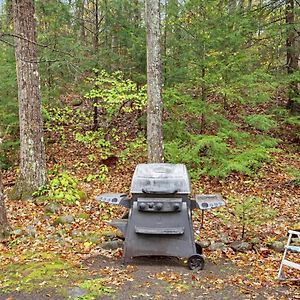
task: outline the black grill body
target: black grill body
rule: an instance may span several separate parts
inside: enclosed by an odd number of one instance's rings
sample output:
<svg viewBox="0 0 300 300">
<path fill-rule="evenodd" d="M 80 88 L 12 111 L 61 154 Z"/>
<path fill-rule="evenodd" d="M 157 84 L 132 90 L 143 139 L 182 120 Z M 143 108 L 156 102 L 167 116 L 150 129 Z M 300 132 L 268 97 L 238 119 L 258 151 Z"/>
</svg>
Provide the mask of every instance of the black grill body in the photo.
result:
<svg viewBox="0 0 300 300">
<path fill-rule="evenodd" d="M 136 168 L 132 179 L 131 188 L 131 198 L 123 194 L 103 194 L 96 197 L 97 200 L 113 204 L 122 205 L 129 208 L 129 212 L 128 219 L 114 220 L 110 224 L 121 230 L 125 237 L 123 257 L 125 262 L 129 262 L 132 258 L 140 256 L 173 256 L 177 257 L 188 258 L 189 267 L 192 269 L 202 269 L 204 265 L 204 261 L 199 250 L 195 243 L 192 222 L 192 210 L 198 208 L 204 210 L 225 205 L 220 195 L 197 195 L 195 200 L 188 197 L 191 191 L 189 178 L 186 167 L 182 164 L 161 164 L 139 164 Z"/>
</svg>

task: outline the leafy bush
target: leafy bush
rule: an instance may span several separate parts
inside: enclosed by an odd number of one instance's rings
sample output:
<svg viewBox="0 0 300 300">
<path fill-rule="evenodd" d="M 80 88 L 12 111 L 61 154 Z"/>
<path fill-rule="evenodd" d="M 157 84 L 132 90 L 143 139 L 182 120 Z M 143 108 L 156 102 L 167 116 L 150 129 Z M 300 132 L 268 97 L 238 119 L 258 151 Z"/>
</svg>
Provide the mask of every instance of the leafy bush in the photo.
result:
<svg viewBox="0 0 300 300">
<path fill-rule="evenodd" d="M 121 151 L 118 155 L 121 162 L 125 162 L 129 159 L 134 158 L 135 160 L 141 157 L 146 157 L 147 155 L 147 151 L 146 138 L 142 135 L 140 135 L 134 140 L 126 143 L 125 148 L 125 149 Z"/>
<path fill-rule="evenodd" d="M 54 178 L 49 181 L 50 182 L 32 195 L 35 196 L 45 196 L 47 199 L 60 201 L 68 205 L 74 205 L 78 201 L 85 197 L 85 192 L 78 190 L 78 183 L 76 179 L 66 172 L 62 172 L 57 174 Z"/>
<path fill-rule="evenodd" d="M 112 151 L 114 148 L 109 141 L 105 139 L 105 135 L 103 131 L 99 129 L 96 131 L 87 131 L 83 134 L 79 132 L 75 132 L 75 140 L 89 146 L 93 146 L 97 148 L 100 152 L 101 159 L 105 159 L 109 157 L 112 153 Z"/>
<path fill-rule="evenodd" d="M 99 170 L 97 174 L 90 174 L 85 177 L 85 180 L 88 182 L 90 182 L 94 180 L 101 180 L 99 181 L 104 182 L 106 180 L 108 172 L 108 167 L 105 165 L 101 165 L 97 168 L 99 168 Z"/>
<path fill-rule="evenodd" d="M 85 96 L 86 98 L 91 100 L 94 111 L 94 122 L 98 122 L 98 111 L 101 111 L 101 120 L 104 125 L 106 122 L 110 123 L 113 118 L 123 113 L 129 113 L 138 110 L 144 109 L 147 100 L 145 87 L 138 88 L 137 84 L 128 79 L 124 79 L 122 72 L 115 72 L 110 75 L 106 71 L 94 69 L 95 77 L 87 79 L 95 85 Z"/>
<path fill-rule="evenodd" d="M 90 124 L 91 124 L 92 120 L 90 116 L 87 113 L 83 112 L 79 109 L 75 109 L 75 110 L 68 106 L 60 107 L 44 106 L 42 109 L 45 126 L 46 131 L 53 134 L 59 134 L 60 138 L 62 142 L 61 146 L 65 146 L 66 140 L 65 133 L 66 129 L 70 129 L 71 128 L 78 131 Z"/>
</svg>

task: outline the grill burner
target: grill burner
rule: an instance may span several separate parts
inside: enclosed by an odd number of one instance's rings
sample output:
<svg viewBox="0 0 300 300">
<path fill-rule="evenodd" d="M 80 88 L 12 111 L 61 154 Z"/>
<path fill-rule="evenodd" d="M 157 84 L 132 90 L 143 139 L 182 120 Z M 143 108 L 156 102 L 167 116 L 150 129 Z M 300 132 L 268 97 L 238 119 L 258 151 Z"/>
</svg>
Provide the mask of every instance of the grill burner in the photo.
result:
<svg viewBox="0 0 300 300">
<path fill-rule="evenodd" d="M 186 167 L 182 164 L 160 164 L 141 164 L 137 165 L 132 179 L 131 188 L 131 199 L 125 194 L 102 194 L 96 197 L 96 200 L 122 206 L 129 208 L 129 212 L 128 219 L 113 220 L 110 224 L 115 227 L 121 230 L 125 237 L 124 252 L 123 257 L 125 263 L 130 261 L 133 257 L 144 256 L 172 256 L 188 258 L 188 264 L 190 269 L 203 269 L 204 265 L 204 260 L 202 256 L 202 250 L 200 246 L 195 244 L 194 237 L 191 214 L 193 209 L 207 210 L 225 205 L 224 201 L 220 195 L 196 195 L 195 199 L 188 198 L 191 192 L 189 179 Z"/>
</svg>

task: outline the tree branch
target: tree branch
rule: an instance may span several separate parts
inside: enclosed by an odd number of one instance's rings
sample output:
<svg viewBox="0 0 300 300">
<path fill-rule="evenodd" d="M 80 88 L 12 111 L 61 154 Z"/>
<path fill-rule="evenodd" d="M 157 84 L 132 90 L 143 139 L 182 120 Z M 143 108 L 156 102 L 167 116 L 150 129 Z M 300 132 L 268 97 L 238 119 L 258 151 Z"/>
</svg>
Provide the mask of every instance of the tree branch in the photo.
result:
<svg viewBox="0 0 300 300">
<path fill-rule="evenodd" d="M 19 35 L 11 33 L 0 33 L 0 40 L 3 42 L 15 47 L 15 45 L 7 41 L 2 39 L 2 37 L 9 36 L 16 38 L 22 39 L 28 42 L 36 45 L 40 47 L 47 48 L 48 48 L 54 52 L 56 52 L 68 55 L 74 58 L 74 55 L 68 52 L 60 50 L 53 48 L 49 45 L 47 45 L 41 44 L 26 38 L 26 37 Z"/>
</svg>

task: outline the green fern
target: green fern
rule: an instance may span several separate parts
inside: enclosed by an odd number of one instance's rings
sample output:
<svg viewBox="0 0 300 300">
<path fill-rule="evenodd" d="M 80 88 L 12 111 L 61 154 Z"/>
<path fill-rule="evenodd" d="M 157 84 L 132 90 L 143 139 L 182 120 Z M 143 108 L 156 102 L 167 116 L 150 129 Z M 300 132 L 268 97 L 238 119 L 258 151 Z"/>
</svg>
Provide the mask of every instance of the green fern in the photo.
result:
<svg viewBox="0 0 300 300">
<path fill-rule="evenodd" d="M 273 121 L 273 116 L 264 114 L 253 114 L 255 115 L 246 116 L 244 119 L 247 124 L 259 130 L 264 131 L 268 131 L 272 129 L 275 129 L 278 125 L 278 124 L 274 119 Z"/>
</svg>

